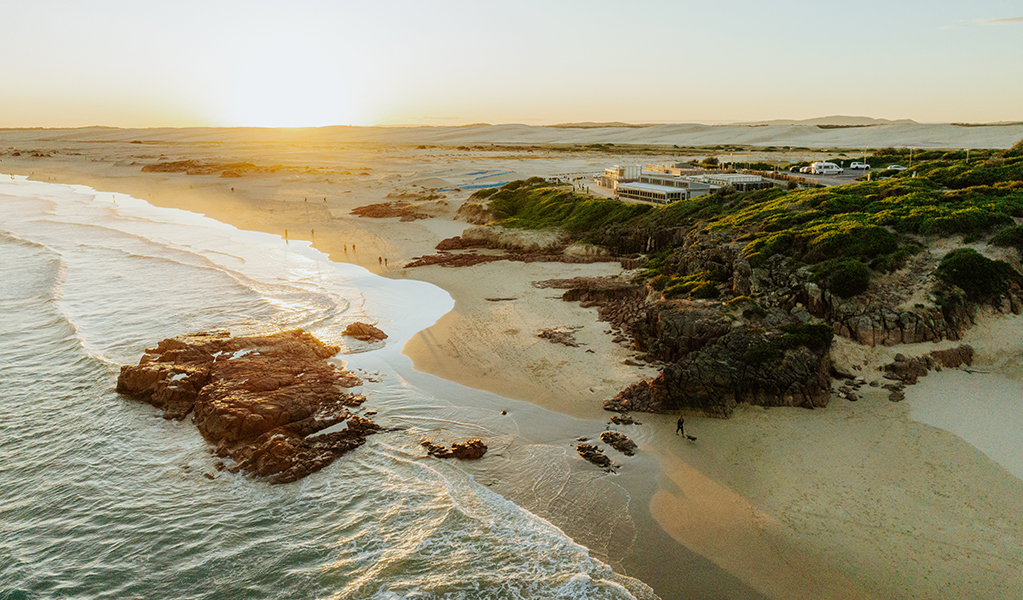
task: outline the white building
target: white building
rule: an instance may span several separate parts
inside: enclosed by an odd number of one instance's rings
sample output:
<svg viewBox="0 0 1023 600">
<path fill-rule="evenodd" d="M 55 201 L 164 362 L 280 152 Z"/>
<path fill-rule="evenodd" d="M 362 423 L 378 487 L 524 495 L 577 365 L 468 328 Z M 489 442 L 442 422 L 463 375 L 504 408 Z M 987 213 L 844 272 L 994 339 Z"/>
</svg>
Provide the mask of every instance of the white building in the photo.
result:
<svg viewBox="0 0 1023 600">
<path fill-rule="evenodd" d="M 640 166 L 624 166 L 616 165 L 612 167 L 605 169 L 604 174 L 601 178 L 600 183 L 601 186 L 617 190 L 619 183 L 634 182 L 640 177 Z"/>
</svg>

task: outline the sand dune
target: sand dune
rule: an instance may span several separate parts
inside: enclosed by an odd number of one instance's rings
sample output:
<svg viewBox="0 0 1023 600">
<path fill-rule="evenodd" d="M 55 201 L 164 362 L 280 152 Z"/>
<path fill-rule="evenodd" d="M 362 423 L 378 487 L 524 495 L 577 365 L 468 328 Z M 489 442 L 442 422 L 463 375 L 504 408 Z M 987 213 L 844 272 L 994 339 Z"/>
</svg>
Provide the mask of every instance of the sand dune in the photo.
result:
<svg viewBox="0 0 1023 600">
<path fill-rule="evenodd" d="M 889 147 L 942 148 L 1007 148 L 1023 138 L 1023 124 L 968 126 L 945 124 L 924 124 L 900 121 L 865 124 L 859 117 L 829 117 L 812 121 L 719 125 L 691 124 L 661 124 L 642 127 L 563 127 L 552 127 L 511 124 L 452 127 L 358 127 L 338 126 L 315 128 L 274 129 L 252 128 L 183 128 L 123 129 L 109 128 L 0 130 L 0 136 L 12 142 L 38 140 L 92 141 L 128 141 L 180 143 L 271 143 L 275 142 L 323 144 L 372 143 L 378 144 L 451 146 L 487 144 L 620 144 L 698 146 L 731 145 L 820 148 L 872 148 Z"/>
</svg>

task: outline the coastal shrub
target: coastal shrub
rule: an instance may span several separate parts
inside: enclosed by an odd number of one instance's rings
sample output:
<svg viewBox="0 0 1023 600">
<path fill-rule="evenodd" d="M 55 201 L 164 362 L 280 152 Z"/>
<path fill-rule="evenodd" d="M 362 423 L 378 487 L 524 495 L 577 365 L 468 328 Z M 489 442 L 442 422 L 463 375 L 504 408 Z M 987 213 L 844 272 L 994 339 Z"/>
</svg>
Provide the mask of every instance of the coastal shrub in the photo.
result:
<svg viewBox="0 0 1023 600">
<path fill-rule="evenodd" d="M 825 222 L 818 227 L 808 229 L 808 234 L 813 236 L 807 244 L 804 260 L 809 263 L 815 263 L 835 258 L 848 257 L 870 258 L 895 251 L 899 247 L 895 235 L 883 227 L 863 224 L 852 219 Z"/>
<path fill-rule="evenodd" d="M 781 328 L 785 333 L 774 342 L 782 349 L 791 349 L 802 346 L 817 352 L 822 352 L 830 349 L 834 336 L 834 330 L 830 325 L 822 323 L 808 323 L 788 326 Z"/>
<path fill-rule="evenodd" d="M 1012 247 L 1017 249 L 1023 255 L 1023 226 L 1010 226 L 1001 230 L 992 237 L 991 244 L 1002 247 Z"/>
<path fill-rule="evenodd" d="M 1010 150 L 1005 152 L 1002 156 L 974 157 L 969 160 L 934 160 L 915 165 L 911 170 L 917 172 L 917 178 L 924 177 L 952 189 L 961 189 L 977 186 L 990 186 L 998 183 L 1023 180 L 1023 155 L 1017 155 Z M 906 173 L 912 173 L 908 170 L 901 173 L 901 178 L 906 178 Z"/>
<path fill-rule="evenodd" d="M 783 355 L 782 351 L 771 343 L 758 343 L 752 344 L 745 350 L 743 357 L 744 363 L 756 366 L 768 363 L 774 363 L 780 361 Z"/>
<path fill-rule="evenodd" d="M 782 328 L 782 334 L 759 343 L 751 344 L 744 353 L 744 362 L 753 365 L 777 362 L 783 358 L 786 351 L 804 347 L 818 353 L 826 352 L 831 346 L 834 336 L 833 328 L 828 324 L 808 323 L 788 326 Z"/>
<path fill-rule="evenodd" d="M 1023 157 L 1023 138 L 1013 145 L 1010 149 L 1006 151 L 1003 155 L 1008 158 L 1017 157 Z"/>
<path fill-rule="evenodd" d="M 754 318 L 761 318 L 767 315 L 767 312 L 756 300 L 749 296 L 738 296 L 727 302 L 728 308 L 741 310 L 742 316 L 747 319 Z"/>
<path fill-rule="evenodd" d="M 473 193 L 470 197 L 470 199 L 483 200 L 488 198 L 495 194 L 498 190 L 498 188 L 483 188 Z"/>
<path fill-rule="evenodd" d="M 1012 224 L 1013 218 L 1023 217 L 1023 182 L 1002 182 L 992 186 L 978 186 L 957 190 L 946 190 L 936 183 L 923 178 L 903 178 L 876 182 L 867 182 L 814 190 L 778 191 L 755 202 L 744 201 L 724 207 L 722 214 L 708 225 L 708 229 L 727 229 L 748 232 L 743 236 L 735 236 L 748 241 L 744 251 L 754 267 L 773 254 L 783 254 L 808 264 L 839 258 L 857 258 L 877 270 L 888 271 L 902 266 L 913 250 L 899 239 L 900 234 L 943 235 L 962 234 L 968 239 L 982 239 L 991 229 Z"/>
<path fill-rule="evenodd" d="M 858 259 L 833 259 L 816 265 L 812 272 L 812 280 L 821 287 L 843 298 L 848 298 L 863 293 L 868 289 L 871 277 L 871 269 Z"/>
<path fill-rule="evenodd" d="M 870 264 L 871 269 L 875 271 L 887 273 L 903 268 L 910 257 L 918 253 L 924 249 L 922 245 L 916 242 L 911 242 L 901 246 L 894 252 L 876 257 Z"/>
<path fill-rule="evenodd" d="M 527 229 L 538 229 L 550 227 L 561 227 L 572 233 L 583 234 L 599 231 L 630 220 L 654 208 L 644 204 L 627 204 L 577 193 L 568 187 L 551 185 L 541 178 L 535 177 L 528 180 L 510 182 L 489 196 L 488 208 L 500 220 L 502 225 Z"/>
<path fill-rule="evenodd" d="M 756 318 L 762 318 L 767 316 L 767 311 L 758 303 L 754 302 L 749 306 L 742 310 L 743 317 L 747 319 Z"/>
<path fill-rule="evenodd" d="M 720 282 L 720 275 L 710 270 L 706 270 L 691 275 L 680 277 L 672 277 L 666 284 L 665 293 L 666 297 L 675 297 L 687 294 L 696 299 L 710 299 L 718 297 L 719 293 L 717 287 Z"/>
<path fill-rule="evenodd" d="M 999 298 L 1012 284 L 1020 282 L 1020 274 L 1004 261 L 989 259 L 971 248 L 959 248 L 946 254 L 935 271 L 936 278 L 949 285 L 959 287 L 972 299 L 987 300 Z"/>
</svg>

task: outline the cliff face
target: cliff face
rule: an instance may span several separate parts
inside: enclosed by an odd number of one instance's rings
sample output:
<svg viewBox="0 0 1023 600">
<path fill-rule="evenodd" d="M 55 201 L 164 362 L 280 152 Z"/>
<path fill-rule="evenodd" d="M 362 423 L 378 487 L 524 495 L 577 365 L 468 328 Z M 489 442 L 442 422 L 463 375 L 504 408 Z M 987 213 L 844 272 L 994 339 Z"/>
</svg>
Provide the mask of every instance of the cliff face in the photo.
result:
<svg viewBox="0 0 1023 600">
<path fill-rule="evenodd" d="M 728 417 L 737 404 L 746 403 L 764 406 L 798 406 L 810 408 L 827 406 L 830 394 L 830 356 L 825 342 L 802 345 L 794 337 L 806 333 L 797 327 L 788 332 L 781 330 L 768 331 L 740 324 L 725 330 L 711 326 L 703 328 L 696 324 L 692 330 L 663 330 L 656 341 L 659 347 L 678 354 L 679 358 L 666 362 L 659 377 L 632 385 L 604 404 L 604 409 L 616 411 L 670 412 L 683 408 L 694 409 L 711 416 Z"/>
<path fill-rule="evenodd" d="M 225 331 L 204 332 L 167 339 L 147 351 L 137 366 L 122 366 L 116 391 L 161 408 L 168 419 L 183 419 L 190 414 L 203 437 L 215 446 L 219 457 L 234 459 L 233 471 L 242 470 L 271 478 L 272 483 L 290 483 L 324 467 L 338 457 L 365 442 L 366 436 L 380 429 L 374 423 L 351 414 L 345 406 L 356 406 L 365 399 L 340 390 L 362 384 L 357 377 L 325 361 L 339 351 L 339 347 L 326 345 L 300 329 L 263 336 L 232 337 Z M 347 421 L 347 429 L 320 435 L 316 433 Z"/>
<path fill-rule="evenodd" d="M 639 283 L 631 290 L 594 281 L 562 281 L 566 300 L 584 300 L 600 306 L 601 318 L 622 329 L 649 361 L 662 364 L 662 373 L 654 379 L 632 385 L 604 404 L 607 410 L 669 412 L 685 408 L 716 416 L 728 417 L 736 405 L 743 402 L 757 405 L 826 407 L 831 391 L 830 335 L 839 335 L 869 346 L 958 339 L 972 323 L 974 303 L 959 290 L 943 288 L 930 275 L 936 260 L 925 253 L 894 275 L 876 280 L 866 292 L 845 300 L 811 282 L 810 269 L 778 254 L 752 268 L 741 247 L 725 232 L 691 231 L 687 236 L 684 246 L 665 261 L 678 278 L 696 275 L 712 282 L 714 299 L 670 299 L 670 290 L 656 290 L 653 282 Z M 1023 309 L 1019 287 L 1013 287 L 996 305 L 999 310 L 1019 314 Z"/>
</svg>

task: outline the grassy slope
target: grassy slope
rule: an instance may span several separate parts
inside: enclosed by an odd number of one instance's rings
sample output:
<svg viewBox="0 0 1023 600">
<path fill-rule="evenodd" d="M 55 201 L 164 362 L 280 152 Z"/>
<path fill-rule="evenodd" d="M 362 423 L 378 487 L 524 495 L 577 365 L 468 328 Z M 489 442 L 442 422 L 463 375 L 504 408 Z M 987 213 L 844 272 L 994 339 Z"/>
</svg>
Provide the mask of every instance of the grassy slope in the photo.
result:
<svg viewBox="0 0 1023 600">
<path fill-rule="evenodd" d="M 577 237 L 598 244 L 620 255 L 644 253 L 653 257 L 648 275 L 667 277 L 657 287 L 672 289 L 676 294 L 706 292 L 720 276 L 672 272 L 668 256 L 681 250 L 684 233 L 700 222 L 711 230 L 728 231 L 745 244 L 744 252 L 753 266 L 778 253 L 814 267 L 819 281 L 828 282 L 830 275 L 858 272 L 857 261 L 875 272 L 896 269 L 920 246 L 910 237 L 963 235 L 968 241 L 983 240 L 1023 249 L 1023 230 L 1013 219 L 1023 217 L 1023 145 L 1017 144 L 1012 150 L 971 159 L 935 152 L 932 158 L 890 178 L 835 187 L 785 192 L 777 188 L 746 193 L 723 192 L 661 207 L 631 204 L 591 198 L 534 178 L 526 182 L 513 182 L 498 191 L 481 194 L 478 198 L 489 196 L 490 208 L 506 226 L 527 228 L 562 227 Z M 871 158 L 874 163 L 901 156 L 895 151 Z"/>
</svg>

